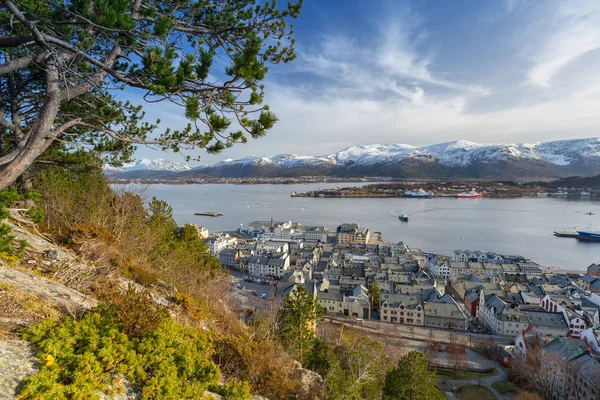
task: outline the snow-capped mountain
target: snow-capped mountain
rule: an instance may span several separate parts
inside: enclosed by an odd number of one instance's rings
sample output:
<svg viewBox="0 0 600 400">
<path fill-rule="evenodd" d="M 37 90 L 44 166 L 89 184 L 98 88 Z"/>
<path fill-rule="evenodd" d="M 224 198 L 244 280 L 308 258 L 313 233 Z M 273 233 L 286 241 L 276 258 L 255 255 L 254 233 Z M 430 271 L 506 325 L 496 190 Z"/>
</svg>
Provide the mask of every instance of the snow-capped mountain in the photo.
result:
<svg viewBox="0 0 600 400">
<path fill-rule="evenodd" d="M 292 154 L 283 154 L 270 157 L 247 157 L 239 159 L 231 159 L 194 168 L 190 173 L 200 175 L 223 176 L 282 176 L 303 175 L 382 176 L 405 177 L 479 177 L 508 178 L 531 177 L 557 177 L 575 174 L 589 175 L 600 172 L 600 138 L 590 138 L 538 143 L 506 144 L 482 144 L 465 141 L 458 141 L 419 147 L 402 144 L 381 144 L 353 146 L 332 154 L 321 156 L 300 156 Z"/>
<path fill-rule="evenodd" d="M 572 175 L 591 175 L 600 173 L 600 138 L 589 138 L 537 143 L 505 144 L 482 144 L 466 141 L 458 141 L 419 147 L 402 144 L 380 144 L 353 146 L 332 154 L 320 156 L 303 156 L 292 154 L 282 154 L 274 156 L 251 156 L 238 159 L 230 159 L 193 168 L 177 163 L 181 175 L 199 175 L 223 177 L 328 175 L 337 176 L 429 177 L 436 178 L 454 177 L 487 178 L 551 178 Z M 135 165 L 136 170 L 152 170 L 143 159 Z M 135 171 L 135 169 L 123 169 L 120 171 Z M 170 163 L 159 159 L 157 163 Z M 154 170 L 175 170 L 155 168 Z"/>
<path fill-rule="evenodd" d="M 121 167 L 117 168 L 106 165 L 104 168 L 105 171 L 115 171 L 119 172 L 138 171 L 157 171 L 180 172 L 191 170 L 190 166 L 182 163 L 161 159 L 154 160 L 142 159 L 132 163 L 125 164 Z"/>
</svg>

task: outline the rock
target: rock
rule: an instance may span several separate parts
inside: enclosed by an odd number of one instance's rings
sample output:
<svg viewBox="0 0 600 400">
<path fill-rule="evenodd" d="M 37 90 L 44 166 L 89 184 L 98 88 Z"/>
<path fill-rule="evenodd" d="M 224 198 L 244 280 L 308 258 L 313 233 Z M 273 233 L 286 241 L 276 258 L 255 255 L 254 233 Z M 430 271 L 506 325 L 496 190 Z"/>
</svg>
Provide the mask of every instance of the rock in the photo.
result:
<svg viewBox="0 0 600 400">
<path fill-rule="evenodd" d="M 50 261 L 46 260 L 43 260 L 41 261 L 42 265 L 49 266 L 51 266 L 52 263 Z"/>
<path fill-rule="evenodd" d="M 33 294 L 48 300 L 61 306 L 69 310 L 74 310 L 85 311 L 97 306 L 97 300 L 83 294 L 54 281 L 28 273 L 10 268 L 4 265 L 0 265 L 0 282 L 9 284 L 24 292 Z"/>
<path fill-rule="evenodd" d="M 23 379 L 34 374 L 37 370 L 37 359 L 35 356 L 34 346 L 25 341 L 17 340 L 0 340 L 0 400 L 11 400 L 15 398 L 18 390 Z"/>
<path fill-rule="evenodd" d="M 58 250 L 54 249 L 50 249 L 45 251 L 46 255 L 51 259 L 55 261 L 57 261 L 61 259 Z"/>
<path fill-rule="evenodd" d="M 37 261 L 35 259 L 31 259 L 27 261 L 27 264 L 35 264 Z"/>
</svg>

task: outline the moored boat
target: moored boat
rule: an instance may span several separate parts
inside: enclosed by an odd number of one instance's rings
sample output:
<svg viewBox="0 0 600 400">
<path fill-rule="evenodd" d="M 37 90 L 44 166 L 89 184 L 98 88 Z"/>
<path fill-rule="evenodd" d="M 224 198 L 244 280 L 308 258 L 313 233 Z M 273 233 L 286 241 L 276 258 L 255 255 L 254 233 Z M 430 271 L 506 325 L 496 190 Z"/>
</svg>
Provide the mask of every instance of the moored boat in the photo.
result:
<svg viewBox="0 0 600 400">
<path fill-rule="evenodd" d="M 409 198 L 432 198 L 433 194 L 422 189 L 418 189 L 417 191 L 405 191 L 404 196 L 404 197 Z"/>
<path fill-rule="evenodd" d="M 459 198 L 481 198 L 483 197 L 481 193 L 476 192 L 473 188 L 470 192 L 466 192 L 458 194 L 456 197 Z"/>
<path fill-rule="evenodd" d="M 595 241 L 600 242 L 600 231 L 594 230 L 590 228 L 589 228 L 585 230 L 579 230 L 577 231 L 578 235 L 575 237 L 579 240 L 584 241 Z"/>
<path fill-rule="evenodd" d="M 401 221 L 408 222 L 409 218 L 408 215 L 404 214 L 403 214 L 399 216 L 399 218 Z"/>
</svg>

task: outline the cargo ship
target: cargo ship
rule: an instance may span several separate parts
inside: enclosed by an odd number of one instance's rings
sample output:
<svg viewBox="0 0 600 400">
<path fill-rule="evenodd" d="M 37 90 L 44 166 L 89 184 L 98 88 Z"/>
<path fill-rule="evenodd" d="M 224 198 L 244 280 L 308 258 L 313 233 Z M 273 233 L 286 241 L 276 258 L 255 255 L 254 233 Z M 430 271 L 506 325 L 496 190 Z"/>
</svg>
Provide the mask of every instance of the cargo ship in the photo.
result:
<svg viewBox="0 0 600 400">
<path fill-rule="evenodd" d="M 461 193 L 456 196 L 458 198 L 482 198 L 482 194 L 475 191 L 475 189 L 473 189 L 469 192 Z"/>
<path fill-rule="evenodd" d="M 429 199 L 433 197 L 433 194 L 426 191 L 422 189 L 418 189 L 417 191 L 405 191 L 404 196 L 404 197 L 409 198 L 427 198 Z"/>
<path fill-rule="evenodd" d="M 591 230 L 589 227 L 587 230 L 577 231 L 578 235 L 575 238 L 581 241 L 587 241 L 600 242 L 600 231 L 595 230 Z"/>
</svg>

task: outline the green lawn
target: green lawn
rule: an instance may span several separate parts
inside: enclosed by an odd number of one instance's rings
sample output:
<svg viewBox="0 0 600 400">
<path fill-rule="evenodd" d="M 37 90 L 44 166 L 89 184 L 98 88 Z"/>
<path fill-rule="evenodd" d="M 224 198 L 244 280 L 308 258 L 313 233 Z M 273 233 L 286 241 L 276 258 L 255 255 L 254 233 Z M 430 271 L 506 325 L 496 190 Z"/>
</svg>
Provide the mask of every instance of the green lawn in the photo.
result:
<svg viewBox="0 0 600 400">
<path fill-rule="evenodd" d="M 459 387 L 455 393 L 457 398 L 460 400 L 496 400 L 496 397 L 490 390 L 483 386 L 474 386 L 465 386 Z"/>
<path fill-rule="evenodd" d="M 500 381 L 493 383 L 492 386 L 495 390 L 501 394 L 504 394 L 512 392 L 513 393 L 518 393 L 519 390 L 517 386 L 515 386 L 512 382 L 508 381 Z"/>
<path fill-rule="evenodd" d="M 468 380 L 483 378 L 491 376 L 497 375 L 498 371 L 494 370 L 492 372 L 482 373 L 481 374 L 476 372 L 457 370 L 455 375 L 454 369 L 441 368 L 437 368 L 436 370 L 438 378 L 443 379 Z"/>
</svg>

